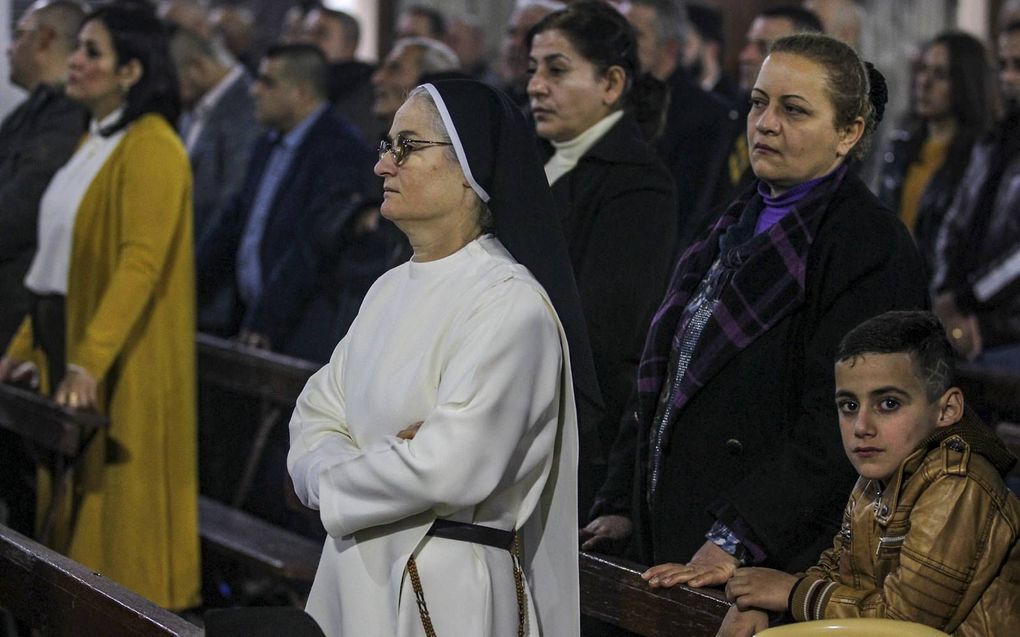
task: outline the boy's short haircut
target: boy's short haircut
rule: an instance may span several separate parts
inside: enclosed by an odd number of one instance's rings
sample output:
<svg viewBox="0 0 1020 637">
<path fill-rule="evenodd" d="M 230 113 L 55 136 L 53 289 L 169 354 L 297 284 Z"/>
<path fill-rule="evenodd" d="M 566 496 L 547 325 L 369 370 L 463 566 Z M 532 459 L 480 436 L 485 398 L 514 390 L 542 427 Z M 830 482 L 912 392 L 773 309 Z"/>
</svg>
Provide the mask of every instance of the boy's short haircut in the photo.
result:
<svg viewBox="0 0 1020 637">
<path fill-rule="evenodd" d="M 925 390 L 928 402 L 934 402 L 953 386 L 955 374 L 955 357 L 952 347 L 945 335 L 943 324 L 935 314 L 925 311 L 890 311 L 865 321 L 846 334 L 837 348 L 836 363 L 844 362 L 865 354 L 874 353 L 884 354 L 895 353 L 906 353 L 910 354 Z"/>
</svg>

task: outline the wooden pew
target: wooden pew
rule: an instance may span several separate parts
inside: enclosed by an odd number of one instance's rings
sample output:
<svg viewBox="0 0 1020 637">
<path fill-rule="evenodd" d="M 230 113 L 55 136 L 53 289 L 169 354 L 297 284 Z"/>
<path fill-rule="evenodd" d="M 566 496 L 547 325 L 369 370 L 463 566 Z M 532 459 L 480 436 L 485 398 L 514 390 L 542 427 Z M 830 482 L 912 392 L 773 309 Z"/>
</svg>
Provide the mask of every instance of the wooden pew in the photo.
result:
<svg viewBox="0 0 1020 637">
<path fill-rule="evenodd" d="M 197 339 L 199 382 L 231 390 L 239 395 L 265 400 L 276 405 L 292 408 L 295 401 L 310 376 L 322 366 L 316 363 L 246 346 L 234 341 L 200 333 Z"/>
<path fill-rule="evenodd" d="M 644 568 L 626 561 L 590 553 L 580 553 L 581 613 L 644 635 L 683 635 L 687 636 L 714 635 L 729 606 L 720 592 L 677 587 L 665 590 L 652 590 L 638 575 Z M 286 530 L 277 528 L 244 512 L 203 497 L 200 501 L 200 516 L 203 541 L 211 548 L 288 581 L 311 583 L 322 547 Z M 200 381 L 271 405 L 276 409 L 290 410 L 309 376 L 319 369 L 319 365 L 248 347 L 235 342 L 200 334 L 197 341 Z M 259 425 L 252 453 L 261 453 L 259 439 L 263 441 L 280 415 L 271 409 Z M 248 468 L 257 464 L 257 457 L 249 456 Z"/>
<path fill-rule="evenodd" d="M 239 508 L 246 502 L 263 456 L 271 432 L 293 408 L 295 401 L 308 379 L 321 366 L 312 362 L 246 346 L 234 341 L 200 333 L 196 338 L 199 384 L 220 389 L 256 401 L 259 406 L 259 414 L 240 479 L 230 500 L 232 506 Z"/>
<path fill-rule="evenodd" d="M 249 514 L 201 495 L 199 501 L 200 534 L 206 546 L 222 554 L 254 567 L 272 576 L 300 584 L 311 585 L 318 563 L 323 544 L 278 527 Z"/>
<path fill-rule="evenodd" d="M 13 432 L 31 444 L 38 461 L 47 464 L 55 477 L 56 490 L 44 517 L 39 539 L 44 543 L 49 542 L 56 514 L 66 496 L 67 479 L 75 471 L 80 454 L 97 431 L 108 426 L 108 421 L 102 416 L 89 412 L 80 412 L 59 406 L 49 399 L 34 392 L 0 383 L 0 427 Z"/>
<path fill-rule="evenodd" d="M 652 590 L 639 576 L 645 567 L 617 558 L 582 552 L 580 556 L 581 613 L 648 637 L 684 636 L 689 637 L 714 636 L 729 606 L 720 591 L 680 587 Z M 200 513 L 203 541 L 213 549 L 263 571 L 293 582 L 310 585 L 318 564 L 321 545 L 283 529 L 278 528 L 244 512 L 206 498 L 200 498 Z"/>
<path fill-rule="evenodd" d="M 639 577 L 646 567 L 624 560 L 593 553 L 581 552 L 579 556 L 581 615 L 593 617 L 647 637 L 666 637 L 679 636 L 692 637 L 714 637 L 730 605 L 720 591 L 679 586 L 669 589 L 652 589 Z"/>
<path fill-rule="evenodd" d="M 102 636 L 107 637 L 136 636 L 196 636 L 204 634 L 200 628 L 81 565 L 31 540 L 4 526 L 0 526 L 0 605 L 43 635 L 58 637 Z"/>
</svg>

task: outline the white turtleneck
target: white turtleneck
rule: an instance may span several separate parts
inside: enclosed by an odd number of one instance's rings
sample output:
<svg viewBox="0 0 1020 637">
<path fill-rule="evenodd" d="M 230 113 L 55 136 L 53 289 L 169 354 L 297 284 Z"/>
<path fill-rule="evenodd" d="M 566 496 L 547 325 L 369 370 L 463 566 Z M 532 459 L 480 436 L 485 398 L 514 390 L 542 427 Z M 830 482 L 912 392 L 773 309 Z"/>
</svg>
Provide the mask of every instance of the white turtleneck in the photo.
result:
<svg viewBox="0 0 1020 637">
<path fill-rule="evenodd" d="M 545 165 L 546 178 L 551 186 L 560 178 L 574 168 L 582 156 L 600 139 L 612 128 L 623 115 L 623 110 L 618 110 L 603 118 L 573 139 L 563 142 L 550 142 L 556 151 Z"/>
</svg>

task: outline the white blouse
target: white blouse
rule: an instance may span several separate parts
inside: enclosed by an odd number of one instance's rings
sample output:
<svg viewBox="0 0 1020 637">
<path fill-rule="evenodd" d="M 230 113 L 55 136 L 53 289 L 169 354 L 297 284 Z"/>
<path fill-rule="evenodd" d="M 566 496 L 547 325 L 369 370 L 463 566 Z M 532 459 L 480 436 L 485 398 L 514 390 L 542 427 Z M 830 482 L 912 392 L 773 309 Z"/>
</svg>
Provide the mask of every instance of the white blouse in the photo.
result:
<svg viewBox="0 0 1020 637">
<path fill-rule="evenodd" d="M 121 107 L 100 121 L 92 120 L 89 132 L 70 160 L 56 172 L 43 195 L 40 204 L 38 227 L 38 248 L 25 279 L 26 288 L 37 294 L 67 294 L 70 258 L 74 226 L 81 202 L 96 176 L 125 134 L 127 127 L 108 137 L 99 136 L 99 130 L 116 122 L 124 111 Z"/>
</svg>

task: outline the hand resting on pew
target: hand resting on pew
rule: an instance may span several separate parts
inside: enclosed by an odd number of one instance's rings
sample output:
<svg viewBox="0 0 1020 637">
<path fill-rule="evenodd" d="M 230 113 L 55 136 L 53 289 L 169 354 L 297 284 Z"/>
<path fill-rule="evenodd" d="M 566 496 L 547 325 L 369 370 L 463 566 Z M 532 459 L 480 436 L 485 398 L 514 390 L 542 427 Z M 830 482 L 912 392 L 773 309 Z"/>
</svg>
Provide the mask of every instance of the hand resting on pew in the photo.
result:
<svg viewBox="0 0 1020 637">
<path fill-rule="evenodd" d="M 604 515 L 596 518 L 587 525 L 579 530 L 579 540 L 581 544 L 580 549 L 586 551 L 598 551 L 614 555 L 621 553 L 633 530 L 633 524 L 629 517 L 619 515 Z"/>
<path fill-rule="evenodd" d="M 5 356 L 0 359 L 0 382 L 16 385 L 25 386 L 32 389 L 37 388 L 39 379 L 38 368 L 33 362 L 20 360 L 7 356 Z"/>
<path fill-rule="evenodd" d="M 54 401 L 61 405 L 80 410 L 88 410 L 95 409 L 98 404 L 98 384 L 95 378 L 85 370 L 79 367 L 69 365 L 65 376 L 54 396 Z"/>
<path fill-rule="evenodd" d="M 778 570 L 765 568 L 742 568 L 737 570 L 726 586 L 727 599 L 735 603 L 740 610 L 755 608 L 774 611 L 787 611 L 791 591 L 798 582 L 798 577 Z"/>
<path fill-rule="evenodd" d="M 653 588 L 674 586 L 678 584 L 685 584 L 691 587 L 712 586 L 725 584 L 735 573 L 740 561 L 710 541 L 706 541 L 687 564 L 668 563 L 651 567 L 640 576 Z"/>
</svg>

